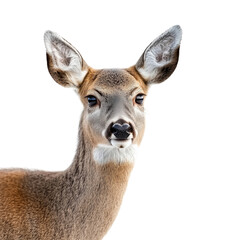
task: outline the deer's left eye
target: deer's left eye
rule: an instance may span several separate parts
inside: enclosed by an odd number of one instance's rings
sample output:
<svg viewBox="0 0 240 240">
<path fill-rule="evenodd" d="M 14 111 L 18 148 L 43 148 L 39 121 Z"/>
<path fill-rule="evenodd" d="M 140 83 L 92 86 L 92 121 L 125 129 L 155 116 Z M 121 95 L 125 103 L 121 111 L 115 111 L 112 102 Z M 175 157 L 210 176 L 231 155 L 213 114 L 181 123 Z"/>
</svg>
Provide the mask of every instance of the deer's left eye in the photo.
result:
<svg viewBox="0 0 240 240">
<path fill-rule="evenodd" d="M 98 102 L 97 98 L 91 95 L 90 95 L 85 98 L 87 98 L 89 107 L 92 107 L 98 104 Z"/>
<path fill-rule="evenodd" d="M 144 94 L 138 94 L 135 98 L 135 102 L 140 105 L 142 105 L 144 100 Z"/>
</svg>

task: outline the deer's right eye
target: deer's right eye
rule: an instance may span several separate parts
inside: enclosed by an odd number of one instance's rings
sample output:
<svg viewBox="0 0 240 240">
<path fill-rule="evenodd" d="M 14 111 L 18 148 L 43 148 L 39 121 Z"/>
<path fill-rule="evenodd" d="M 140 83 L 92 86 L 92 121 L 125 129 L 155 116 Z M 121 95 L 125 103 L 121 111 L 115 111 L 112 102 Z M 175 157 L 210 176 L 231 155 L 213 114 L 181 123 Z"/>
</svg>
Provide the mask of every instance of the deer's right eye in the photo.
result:
<svg viewBox="0 0 240 240">
<path fill-rule="evenodd" d="M 85 98 L 87 98 L 89 107 L 93 107 L 98 104 L 98 102 L 97 98 L 91 95 L 90 95 Z"/>
<path fill-rule="evenodd" d="M 135 99 L 135 101 L 137 104 L 142 105 L 144 100 L 144 94 L 138 94 Z"/>
</svg>

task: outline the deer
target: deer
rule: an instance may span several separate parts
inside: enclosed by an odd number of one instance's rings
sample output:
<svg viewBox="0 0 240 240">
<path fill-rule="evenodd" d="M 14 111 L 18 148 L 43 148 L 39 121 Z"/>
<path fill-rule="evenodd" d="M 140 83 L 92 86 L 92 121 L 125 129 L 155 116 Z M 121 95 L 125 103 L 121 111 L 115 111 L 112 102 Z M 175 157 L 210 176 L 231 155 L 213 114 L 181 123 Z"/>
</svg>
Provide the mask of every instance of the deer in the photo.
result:
<svg viewBox="0 0 240 240">
<path fill-rule="evenodd" d="M 135 160 L 135 154 L 142 140 L 145 127 L 144 102 L 150 86 L 165 81 L 174 71 L 178 63 L 180 44 L 182 36 L 181 26 L 176 25 L 166 31 L 150 43 L 134 66 L 122 69 L 94 69 L 88 66 L 77 49 L 55 32 L 46 31 L 44 37 L 48 70 L 52 78 L 60 85 L 73 88 L 77 93 L 83 105 L 83 109 L 79 125 L 77 149 L 71 165 L 64 171 L 51 172 L 36 170 L 12 169 L 4 169 L 0 171 L 0 240 L 7 240 L 99 240 L 103 238 L 113 223 L 119 210 Z"/>
</svg>

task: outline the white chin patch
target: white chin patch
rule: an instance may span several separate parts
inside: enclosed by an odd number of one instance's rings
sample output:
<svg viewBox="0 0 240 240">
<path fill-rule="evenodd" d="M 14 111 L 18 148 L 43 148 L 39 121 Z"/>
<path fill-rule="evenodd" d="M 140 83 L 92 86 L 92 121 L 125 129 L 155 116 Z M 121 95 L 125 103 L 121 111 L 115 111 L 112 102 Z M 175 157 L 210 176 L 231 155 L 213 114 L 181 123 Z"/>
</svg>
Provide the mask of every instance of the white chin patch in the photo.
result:
<svg viewBox="0 0 240 240">
<path fill-rule="evenodd" d="M 132 143 L 132 139 L 122 140 L 111 139 L 110 142 L 112 145 L 113 146 L 120 148 L 125 148 L 131 145 Z"/>
<path fill-rule="evenodd" d="M 99 164 L 105 164 L 111 162 L 118 163 L 122 163 L 126 162 L 133 163 L 135 159 L 136 150 L 137 146 L 135 144 L 131 144 L 133 140 L 126 140 L 125 147 L 118 147 L 123 145 L 123 141 L 116 143 L 120 146 L 111 145 L 107 145 L 99 144 L 93 151 L 93 157 L 95 161 Z M 128 144 L 128 147 L 126 147 L 126 144 Z"/>
</svg>

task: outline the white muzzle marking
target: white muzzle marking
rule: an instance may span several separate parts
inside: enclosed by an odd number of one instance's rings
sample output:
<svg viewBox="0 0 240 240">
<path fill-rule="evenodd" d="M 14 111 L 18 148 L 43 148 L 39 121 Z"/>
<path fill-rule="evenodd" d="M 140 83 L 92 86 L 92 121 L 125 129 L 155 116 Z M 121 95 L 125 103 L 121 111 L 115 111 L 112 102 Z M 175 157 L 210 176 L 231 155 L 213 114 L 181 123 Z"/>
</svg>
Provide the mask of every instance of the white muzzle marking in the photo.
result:
<svg viewBox="0 0 240 240">
<path fill-rule="evenodd" d="M 93 157 L 95 161 L 99 164 L 105 164 L 110 162 L 119 163 L 129 162 L 130 163 L 134 163 L 136 152 L 137 147 L 135 144 L 131 144 L 127 147 L 121 148 L 114 146 L 99 144 L 93 151 Z"/>
<path fill-rule="evenodd" d="M 110 141 L 111 145 L 119 148 L 124 148 L 129 147 L 132 143 L 133 139 L 133 135 L 132 132 L 126 140 L 118 140 L 113 133 L 111 136 Z"/>
</svg>

